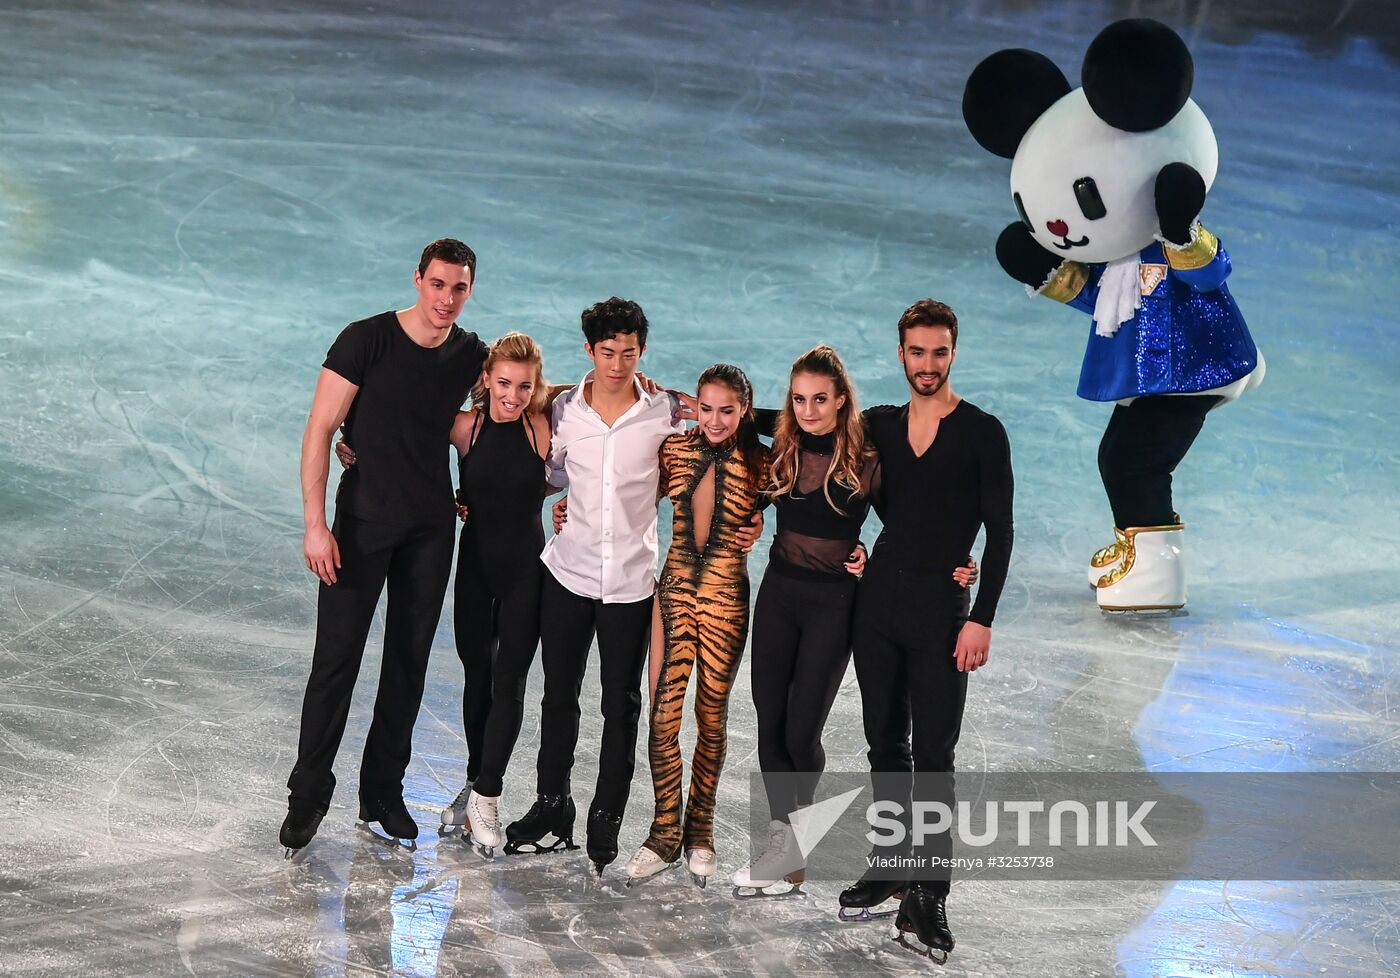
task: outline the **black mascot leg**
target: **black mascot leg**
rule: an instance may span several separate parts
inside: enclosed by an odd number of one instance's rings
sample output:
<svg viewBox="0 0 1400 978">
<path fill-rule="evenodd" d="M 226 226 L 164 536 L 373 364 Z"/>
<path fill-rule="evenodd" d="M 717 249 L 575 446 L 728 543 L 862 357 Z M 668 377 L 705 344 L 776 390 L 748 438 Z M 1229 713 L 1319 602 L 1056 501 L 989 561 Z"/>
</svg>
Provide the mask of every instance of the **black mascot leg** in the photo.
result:
<svg viewBox="0 0 1400 978">
<path fill-rule="evenodd" d="M 1206 413 L 1221 402 L 1221 398 L 1212 395 L 1141 396 L 1127 406 L 1116 405 L 1099 447 L 1098 465 L 1113 513 L 1115 524 L 1118 528 L 1163 526 L 1177 522 L 1172 496 L 1172 474 L 1200 432 Z"/>
</svg>

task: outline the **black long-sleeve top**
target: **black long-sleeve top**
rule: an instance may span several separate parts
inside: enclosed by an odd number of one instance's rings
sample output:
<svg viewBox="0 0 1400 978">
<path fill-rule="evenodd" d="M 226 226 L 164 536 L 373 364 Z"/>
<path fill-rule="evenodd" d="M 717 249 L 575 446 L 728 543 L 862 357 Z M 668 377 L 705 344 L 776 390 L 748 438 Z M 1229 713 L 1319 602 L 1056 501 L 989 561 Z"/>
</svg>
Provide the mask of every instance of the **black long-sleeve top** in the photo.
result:
<svg viewBox="0 0 1400 978">
<path fill-rule="evenodd" d="M 968 618 L 990 628 L 1007 575 L 1013 543 L 1013 478 L 1008 437 L 999 420 L 963 399 L 940 422 L 936 438 L 922 456 L 915 455 L 908 438 L 908 405 L 871 407 L 864 412 L 868 438 L 880 454 L 883 479 L 873 504 L 884 525 L 870 558 L 871 568 L 889 561 L 899 570 L 944 575 L 965 563 L 980 527 L 987 527 L 976 599 Z"/>
</svg>

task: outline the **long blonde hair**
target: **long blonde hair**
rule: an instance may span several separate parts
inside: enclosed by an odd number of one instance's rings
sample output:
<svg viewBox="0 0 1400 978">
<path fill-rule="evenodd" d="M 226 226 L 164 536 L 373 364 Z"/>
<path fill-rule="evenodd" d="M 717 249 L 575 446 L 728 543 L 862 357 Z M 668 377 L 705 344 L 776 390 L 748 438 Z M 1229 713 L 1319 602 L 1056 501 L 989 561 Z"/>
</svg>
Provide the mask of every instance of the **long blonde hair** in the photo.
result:
<svg viewBox="0 0 1400 978">
<path fill-rule="evenodd" d="M 834 449 L 823 484 L 823 494 L 833 509 L 842 512 L 831 497 L 830 486 L 832 480 L 857 494 L 861 491 L 861 477 L 865 452 L 865 432 L 854 388 L 840 355 L 830 346 L 822 344 L 801 355 L 792 365 L 788 391 L 775 428 L 772 450 L 770 495 L 774 497 L 794 493 L 797 483 L 800 447 L 799 434 L 801 429 L 797 422 L 792 404 L 792 377 L 804 373 L 830 378 L 838 397 L 844 396 L 845 402 L 838 411 L 834 435 Z"/>
<path fill-rule="evenodd" d="M 472 405 L 477 408 L 489 409 L 489 392 L 487 388 L 487 376 L 496 363 L 509 362 L 532 364 L 535 369 L 534 389 L 530 401 L 525 408 L 527 413 L 538 413 L 543 411 L 548 403 L 549 389 L 544 378 L 542 352 L 537 342 L 526 334 L 512 330 L 492 343 L 478 379 L 471 392 Z"/>
</svg>

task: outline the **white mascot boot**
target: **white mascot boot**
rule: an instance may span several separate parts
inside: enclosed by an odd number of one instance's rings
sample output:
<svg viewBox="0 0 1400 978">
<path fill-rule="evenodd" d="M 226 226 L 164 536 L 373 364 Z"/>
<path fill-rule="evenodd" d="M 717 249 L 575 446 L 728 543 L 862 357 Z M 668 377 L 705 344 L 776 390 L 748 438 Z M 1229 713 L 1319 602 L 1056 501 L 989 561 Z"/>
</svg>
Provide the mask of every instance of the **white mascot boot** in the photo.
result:
<svg viewBox="0 0 1400 978">
<path fill-rule="evenodd" d="M 1096 551 L 1091 558 L 1088 570 L 1088 578 L 1090 589 L 1097 589 L 1100 579 L 1120 563 L 1127 550 L 1127 539 L 1123 531 L 1114 527 L 1115 542 Z"/>
<path fill-rule="evenodd" d="M 1120 531 L 1123 537 L 1121 558 L 1096 582 L 1096 599 L 1101 610 L 1111 612 L 1165 611 L 1183 608 L 1187 595 L 1183 549 L 1185 525 L 1178 523 L 1154 527 L 1132 527 Z"/>
</svg>

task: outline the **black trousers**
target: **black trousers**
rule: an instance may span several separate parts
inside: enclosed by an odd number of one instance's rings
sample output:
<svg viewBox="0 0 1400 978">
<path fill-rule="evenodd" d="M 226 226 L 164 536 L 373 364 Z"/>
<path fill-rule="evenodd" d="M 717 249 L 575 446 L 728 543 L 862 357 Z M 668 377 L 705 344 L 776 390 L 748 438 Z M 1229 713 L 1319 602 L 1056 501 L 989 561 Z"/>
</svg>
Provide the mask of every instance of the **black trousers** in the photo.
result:
<svg viewBox="0 0 1400 978">
<path fill-rule="evenodd" d="M 769 566 L 760 587 L 753 616 L 751 655 L 752 694 L 757 716 L 758 750 L 772 820 L 788 821 L 793 810 L 811 804 L 826 761 L 821 736 L 851 656 L 851 627 L 857 584 L 856 577 L 834 582 L 799 580 Z"/>
<path fill-rule="evenodd" d="M 910 573 L 879 562 L 878 551 L 858 589 L 853 631 L 854 661 L 862 698 L 863 718 L 876 803 L 895 803 L 906 831 L 902 840 L 876 847 L 878 855 L 895 856 L 908 854 L 911 847 L 910 801 L 940 802 L 952 809 L 955 748 L 959 738 L 967 691 L 967 673 L 957 671 L 954 654 L 958 634 L 967 616 L 970 596 L 944 573 Z M 945 832 L 929 840 L 913 854 L 942 859 L 951 857 L 951 835 Z M 949 873 L 916 870 L 907 875 L 946 892 Z M 916 780 L 912 772 L 936 772 L 950 775 L 944 778 Z M 896 878 L 899 873 L 884 873 L 885 878 Z"/>
<path fill-rule="evenodd" d="M 386 582 L 388 592 L 381 673 L 360 772 L 361 795 L 399 795 L 411 752 L 411 739 L 422 696 L 428 659 L 452 567 L 453 526 L 446 522 L 430 526 L 405 527 L 365 522 L 337 514 L 332 530 L 342 556 L 336 584 L 319 586 L 315 648 L 303 705 L 297 760 L 287 783 L 292 798 L 325 808 L 337 782 L 331 769 L 342 738 L 373 615 Z"/>
<path fill-rule="evenodd" d="M 624 814 L 635 765 L 635 752 L 641 705 L 641 683 L 649 639 L 653 597 L 629 603 L 608 603 L 575 595 L 560 584 L 545 568 L 541 593 L 541 654 L 545 680 L 537 771 L 537 789 L 540 794 L 568 794 L 579 730 L 581 687 L 594 635 L 598 640 L 602 699 L 603 733 L 598 752 L 599 772 L 592 808 L 618 815 Z"/>
<path fill-rule="evenodd" d="M 495 596 L 475 555 L 460 547 L 454 594 L 454 629 L 458 656 L 464 668 L 463 719 L 468 751 L 467 780 L 473 782 L 478 793 L 490 797 L 501 795 L 502 781 L 522 724 L 527 680 L 539 640 L 540 618 L 540 591 L 543 566 L 536 557 L 515 570 L 503 595 Z"/>
<path fill-rule="evenodd" d="M 1154 396 L 1139 397 L 1128 406 L 1116 405 L 1099 446 L 1098 464 L 1117 528 L 1169 525 L 1176 521 L 1172 498 L 1172 474 L 1200 433 L 1206 413 L 1224 400 L 1216 395 Z"/>
</svg>

